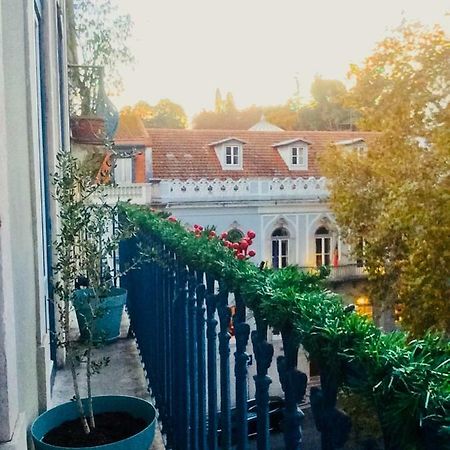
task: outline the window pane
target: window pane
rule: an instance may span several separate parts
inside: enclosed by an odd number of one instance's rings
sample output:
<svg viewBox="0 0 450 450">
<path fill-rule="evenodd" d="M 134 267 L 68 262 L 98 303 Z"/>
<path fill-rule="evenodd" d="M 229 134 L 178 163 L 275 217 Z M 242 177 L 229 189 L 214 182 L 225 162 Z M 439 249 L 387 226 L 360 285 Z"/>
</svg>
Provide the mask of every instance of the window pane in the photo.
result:
<svg viewBox="0 0 450 450">
<path fill-rule="evenodd" d="M 304 163 L 304 155 L 305 149 L 303 148 L 299 148 L 298 151 L 298 163 L 299 165 L 303 165 Z"/>
<path fill-rule="evenodd" d="M 317 254 L 316 257 L 316 267 L 318 267 L 322 266 L 322 256 L 321 254 Z"/>
<path fill-rule="evenodd" d="M 272 264 L 273 268 L 278 268 L 279 266 L 278 259 L 279 261 L 278 254 L 278 245 L 279 241 L 275 240 L 273 241 L 272 242 Z"/>
<path fill-rule="evenodd" d="M 324 241 L 325 253 L 330 253 L 330 238 L 325 238 L 323 239 Z"/>
<path fill-rule="evenodd" d="M 234 165 L 238 165 L 239 161 L 238 163 L 238 155 L 236 154 L 234 155 L 233 156 L 233 163 Z"/>
<path fill-rule="evenodd" d="M 330 264 L 330 256 L 329 254 L 325 254 L 324 257 L 324 265 L 329 266 Z"/>
<path fill-rule="evenodd" d="M 316 238 L 316 253 L 322 253 L 322 238 Z"/>
<path fill-rule="evenodd" d="M 292 163 L 293 165 L 297 165 L 297 157 L 298 156 L 294 155 L 292 157 Z"/>
<path fill-rule="evenodd" d="M 287 257 L 282 257 L 281 260 L 281 267 L 286 267 L 288 265 L 288 261 Z"/>
<path fill-rule="evenodd" d="M 284 258 L 285 257 L 288 255 L 288 241 L 286 240 L 282 240 L 281 243 L 281 254 Z"/>
</svg>

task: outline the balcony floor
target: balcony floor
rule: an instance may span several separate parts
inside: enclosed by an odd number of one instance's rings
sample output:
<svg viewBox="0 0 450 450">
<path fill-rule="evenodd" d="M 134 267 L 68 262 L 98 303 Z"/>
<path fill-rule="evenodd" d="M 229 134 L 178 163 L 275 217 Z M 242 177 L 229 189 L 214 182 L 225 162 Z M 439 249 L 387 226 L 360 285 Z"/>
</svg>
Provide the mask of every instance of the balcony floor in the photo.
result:
<svg viewBox="0 0 450 450">
<path fill-rule="evenodd" d="M 93 392 L 97 395 L 105 395 L 109 394 L 134 396 L 150 400 L 150 396 L 148 392 L 147 384 L 134 338 L 127 338 L 128 326 L 129 323 L 127 314 L 124 312 L 122 319 L 121 333 L 120 337 L 117 341 L 102 348 L 96 351 L 97 357 L 110 357 L 110 362 L 109 366 L 101 370 L 99 374 L 94 376 L 92 384 Z M 73 395 L 71 374 L 68 368 L 57 370 L 52 393 L 52 399 L 50 407 L 69 401 Z M 164 450 L 165 448 L 159 428 L 157 423 L 155 438 L 151 450 Z M 74 317 L 72 332 L 77 334 L 78 331 L 75 318 Z M 86 395 L 84 386 L 80 386 L 82 395 Z"/>
</svg>

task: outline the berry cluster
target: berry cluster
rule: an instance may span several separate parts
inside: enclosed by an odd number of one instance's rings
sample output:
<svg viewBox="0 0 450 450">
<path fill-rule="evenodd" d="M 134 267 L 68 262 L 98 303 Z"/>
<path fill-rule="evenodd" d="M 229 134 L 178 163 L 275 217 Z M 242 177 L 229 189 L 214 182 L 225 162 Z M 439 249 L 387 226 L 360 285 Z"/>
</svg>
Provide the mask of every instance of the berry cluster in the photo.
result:
<svg viewBox="0 0 450 450">
<path fill-rule="evenodd" d="M 254 257 L 257 253 L 253 250 L 248 249 L 253 244 L 253 240 L 256 236 L 256 232 L 249 230 L 244 238 L 243 238 L 238 242 L 232 242 L 228 240 L 228 233 L 224 232 L 219 236 L 222 241 L 224 246 L 228 248 L 233 251 L 236 258 L 240 260 L 246 259 L 248 257 Z"/>
</svg>

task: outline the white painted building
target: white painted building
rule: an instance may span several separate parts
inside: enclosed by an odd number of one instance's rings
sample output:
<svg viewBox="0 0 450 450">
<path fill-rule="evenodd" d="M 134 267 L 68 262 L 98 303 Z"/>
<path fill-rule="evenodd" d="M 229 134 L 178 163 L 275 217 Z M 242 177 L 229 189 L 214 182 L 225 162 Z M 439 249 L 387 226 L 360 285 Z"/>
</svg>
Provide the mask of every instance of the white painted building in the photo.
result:
<svg viewBox="0 0 450 450">
<path fill-rule="evenodd" d="M 349 131 L 330 132 L 310 131 L 284 131 L 264 121 L 247 130 L 182 130 L 144 129 L 138 119 L 127 117 L 119 127 L 116 142 L 119 152 L 117 156 L 117 186 L 110 188 L 114 197 L 129 198 L 134 202 L 168 210 L 181 221 L 191 226 L 195 224 L 215 226 L 218 232 L 237 230 L 243 233 L 250 229 L 255 231 L 257 236 L 252 247 L 256 252 L 255 263 L 262 262 L 277 267 L 293 264 L 303 267 L 331 266 L 335 276 L 349 278 L 362 276 L 362 268 L 356 265 L 347 246 L 341 239 L 332 213 L 327 202 L 328 195 L 325 178 L 321 176 L 317 160 L 318 152 L 325 152 L 330 144 L 343 145 L 351 151 L 364 151 L 367 141 L 373 140 L 375 134 Z M 124 175 L 125 159 L 127 163 L 128 176 Z M 126 158 L 121 160 L 121 151 Z"/>
</svg>

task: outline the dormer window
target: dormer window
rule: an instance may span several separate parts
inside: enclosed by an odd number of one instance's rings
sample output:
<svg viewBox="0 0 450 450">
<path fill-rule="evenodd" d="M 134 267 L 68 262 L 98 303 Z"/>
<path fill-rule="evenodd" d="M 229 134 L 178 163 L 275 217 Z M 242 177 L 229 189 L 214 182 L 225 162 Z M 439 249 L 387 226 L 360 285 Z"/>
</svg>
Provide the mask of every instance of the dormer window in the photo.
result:
<svg viewBox="0 0 450 450">
<path fill-rule="evenodd" d="M 228 166 L 239 166 L 240 152 L 240 146 L 226 146 L 225 149 L 225 164 Z"/>
<path fill-rule="evenodd" d="M 230 137 L 209 144 L 209 146 L 214 148 L 215 152 L 223 170 L 243 170 L 243 145 L 246 143 L 240 139 L 234 137 Z"/>
<path fill-rule="evenodd" d="M 356 138 L 354 139 L 344 140 L 336 142 L 335 141 L 335 145 L 340 146 L 340 147 L 346 149 L 344 150 L 356 152 L 358 156 L 363 156 L 365 155 L 367 151 L 367 147 L 366 143 L 363 138 Z"/>
<path fill-rule="evenodd" d="M 294 171 L 297 170 L 305 171 L 308 170 L 308 148 L 311 143 L 301 138 L 296 138 L 277 143 L 272 145 L 272 147 L 276 148 L 283 160 L 290 170 Z"/>
</svg>

